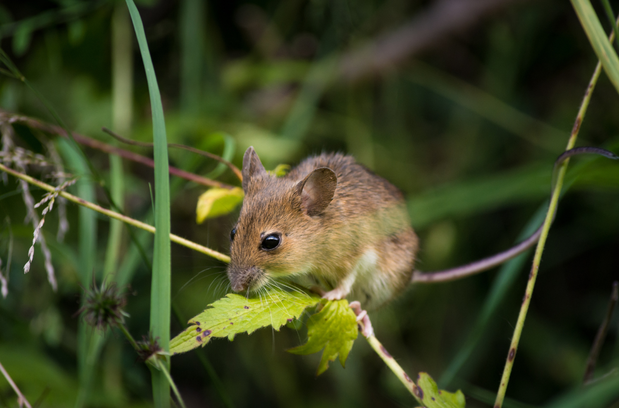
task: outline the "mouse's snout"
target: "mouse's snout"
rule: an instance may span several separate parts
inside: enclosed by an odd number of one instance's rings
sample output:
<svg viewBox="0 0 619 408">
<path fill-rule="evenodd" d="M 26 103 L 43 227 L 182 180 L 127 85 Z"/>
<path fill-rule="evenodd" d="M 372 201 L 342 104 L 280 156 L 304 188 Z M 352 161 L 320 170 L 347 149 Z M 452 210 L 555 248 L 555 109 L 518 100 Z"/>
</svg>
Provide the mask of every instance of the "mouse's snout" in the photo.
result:
<svg viewBox="0 0 619 408">
<path fill-rule="evenodd" d="M 242 292 L 246 291 L 252 287 L 252 283 L 256 282 L 259 278 L 261 276 L 262 272 L 258 267 L 254 266 L 247 267 L 243 266 L 234 266 L 230 265 L 227 272 L 231 285 L 232 290 L 235 292 Z"/>
</svg>

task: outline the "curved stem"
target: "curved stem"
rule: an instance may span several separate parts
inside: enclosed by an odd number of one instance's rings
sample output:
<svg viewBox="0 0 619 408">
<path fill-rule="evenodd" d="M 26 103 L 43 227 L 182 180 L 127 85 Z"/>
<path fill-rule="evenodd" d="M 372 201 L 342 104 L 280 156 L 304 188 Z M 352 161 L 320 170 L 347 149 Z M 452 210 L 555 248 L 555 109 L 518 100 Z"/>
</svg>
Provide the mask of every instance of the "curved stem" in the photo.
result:
<svg viewBox="0 0 619 408">
<path fill-rule="evenodd" d="M 537 245 L 529 278 L 525 292 L 525 294 L 513 335 L 496 398 L 494 408 L 498 408 L 502 407 L 510 377 L 512 369 L 527 313 L 530 303 L 539 269 L 541 258 L 548 235 L 549 230 L 556 210 L 559 196 L 569 161 L 569 156 L 560 166 L 548 211 L 543 225 L 543 229 Z M 567 144 L 566 151 L 573 149 L 584 117 L 588 108 L 592 92 L 598 80 L 601 70 L 601 63 L 598 62 L 584 96 Z"/>
<path fill-rule="evenodd" d="M 155 227 L 113 211 L 104 208 L 100 206 L 63 191 L 59 191 L 59 195 L 70 201 L 105 215 L 111 218 L 119 220 L 125 223 L 155 234 Z M 226 255 L 211 249 L 203 246 L 174 234 L 170 234 L 171 241 L 207 255 L 226 263 L 230 263 L 230 258 Z M 12 175 L 31 184 L 39 187 L 44 190 L 52 192 L 56 191 L 55 187 L 40 181 L 22 173 L 16 171 L 0 164 L 0 170 Z"/>
</svg>

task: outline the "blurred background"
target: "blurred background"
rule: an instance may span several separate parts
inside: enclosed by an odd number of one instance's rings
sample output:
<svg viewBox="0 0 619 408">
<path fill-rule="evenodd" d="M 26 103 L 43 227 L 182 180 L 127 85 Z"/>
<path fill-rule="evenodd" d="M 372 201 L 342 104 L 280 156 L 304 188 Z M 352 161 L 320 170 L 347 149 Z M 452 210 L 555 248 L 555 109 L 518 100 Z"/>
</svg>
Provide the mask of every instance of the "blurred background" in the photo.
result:
<svg viewBox="0 0 619 408">
<path fill-rule="evenodd" d="M 406 196 L 412 223 L 422 241 L 417 268 L 431 271 L 467 263 L 511 247 L 528 225 L 536 229 L 549 196 L 553 162 L 565 147 L 597 59 L 569 2 L 496 0 L 324 0 L 252 1 L 151 0 L 138 2 L 164 103 L 168 140 L 221 154 L 240 166 L 244 150 L 252 144 L 268 170 L 323 151 L 344 151 L 400 188 Z M 607 397 L 580 405 L 570 394 L 581 387 L 587 356 L 607 308 L 612 282 L 619 278 L 619 165 L 602 159 L 573 158 L 562 201 L 546 247 L 537 284 L 507 393 L 506 407 L 559 406 L 619 406 Z M 1 48 L 72 131 L 112 145 L 121 145 L 100 130 L 103 125 L 134 141 L 152 141 L 149 95 L 143 65 L 124 1 L 31 0 L 0 3 Z M 78 392 L 78 316 L 81 272 L 102 276 L 110 227 L 108 218 L 92 214 L 88 225 L 81 210 L 67 204 L 69 228 L 63 241 L 57 240 L 58 212 L 53 210 L 42 229 L 56 270 L 57 292 L 47 282 L 43 255 L 37 245 L 31 272 L 23 275 L 33 232 L 18 184 L 10 176 L 0 187 L 0 256 L 3 276 L 9 276 L 8 295 L 0 300 L 0 361 L 29 399 L 43 407 L 74 407 Z M 371 315 L 377 337 L 410 375 L 426 370 L 447 390 L 463 389 L 469 407 L 487 407 L 493 404 L 530 268 L 530 256 L 500 273 L 495 270 L 452 283 L 412 287 L 394 303 Z M 355 343 L 344 370 L 336 361 L 321 377 L 314 376 L 320 355 L 296 356 L 284 351 L 305 341 L 305 329 L 284 328 L 278 333 L 267 328 L 229 341 L 219 340 L 172 359 L 172 374 L 189 407 L 271 406 L 302 407 L 414 407 L 413 399 L 362 338 Z M 122 336 L 113 330 L 108 332 L 86 407 L 151 406 L 150 375 Z M 172 244 L 173 299 L 179 319 L 172 320 L 172 336 L 184 329 L 184 323 L 226 292 L 225 264 Z M 121 243 L 115 261 L 127 292 L 127 326 L 136 339 L 147 333 L 149 323 L 151 237 L 134 232 L 144 245 L 146 258 L 139 257 L 125 228 L 112 241 Z M 197 224 L 195 206 L 204 186 L 172 176 L 172 232 L 225 253 L 236 213 Z M 602 73 L 576 143 L 619 151 L 619 95 Z M 86 175 L 69 191 L 109 207 L 104 191 L 60 138 L 15 124 L 13 144 L 53 160 L 54 145 L 67 172 Z M 150 223 L 152 168 L 123 160 L 124 208 L 130 216 Z M 58 124 L 38 95 L 22 82 L 5 74 L 0 77 L 0 106 L 3 111 Z M 206 159 L 185 151 L 170 150 L 170 165 L 229 184 L 240 185 L 234 175 Z M 617 369 L 619 320 L 615 315 L 600 356 L 596 378 Z M 86 154 L 105 180 L 109 179 L 110 155 L 84 146 Z M 0 406 L 18 406 L 12 389 L 0 378 Z M 29 165 L 28 174 L 51 183 L 48 170 Z M 122 145 L 126 149 L 151 157 L 150 148 Z M 599 2 L 594 2 L 601 20 L 610 29 Z M 30 188 L 37 202 L 43 191 Z"/>
</svg>

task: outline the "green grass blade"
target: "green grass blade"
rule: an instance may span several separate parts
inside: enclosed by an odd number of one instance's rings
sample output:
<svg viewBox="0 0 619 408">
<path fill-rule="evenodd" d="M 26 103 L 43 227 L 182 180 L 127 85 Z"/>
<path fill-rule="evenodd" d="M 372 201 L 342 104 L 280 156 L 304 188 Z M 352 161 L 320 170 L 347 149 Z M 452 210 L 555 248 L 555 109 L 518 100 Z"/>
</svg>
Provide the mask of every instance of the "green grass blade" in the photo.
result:
<svg viewBox="0 0 619 408">
<path fill-rule="evenodd" d="M 608 39 L 594 10 L 589 0 L 572 0 L 572 4 L 585 31 L 593 48 L 610 80 L 619 93 L 619 59 L 614 49 Z"/>
<path fill-rule="evenodd" d="M 78 274 L 81 286 L 85 288 L 89 287 L 95 273 L 95 268 L 97 237 L 96 213 L 84 207 L 78 209 L 79 219 Z M 93 367 L 88 360 L 89 349 L 91 345 L 93 333 L 81 318 L 78 323 L 78 368 L 79 384 L 78 397 L 76 401 L 76 407 L 81 407 L 85 403 L 92 384 Z M 76 184 L 78 195 L 82 198 L 91 202 L 96 202 L 95 190 L 90 180 L 86 176 L 90 174 L 88 166 L 85 162 L 81 153 L 66 139 L 57 139 L 57 148 L 75 174 L 82 177 Z"/>
<path fill-rule="evenodd" d="M 169 351 L 170 331 L 171 295 L 171 278 L 170 218 L 169 173 L 166 130 L 160 94 L 142 22 L 137 8 L 132 0 L 126 0 L 134 27 L 146 73 L 149 91 L 152 112 L 155 173 L 155 224 L 156 228 L 151 293 L 150 330 L 165 352 Z M 153 397 L 156 407 L 170 407 L 170 387 L 167 379 L 161 371 L 152 370 Z M 169 371 L 169 360 L 165 365 Z"/>
</svg>

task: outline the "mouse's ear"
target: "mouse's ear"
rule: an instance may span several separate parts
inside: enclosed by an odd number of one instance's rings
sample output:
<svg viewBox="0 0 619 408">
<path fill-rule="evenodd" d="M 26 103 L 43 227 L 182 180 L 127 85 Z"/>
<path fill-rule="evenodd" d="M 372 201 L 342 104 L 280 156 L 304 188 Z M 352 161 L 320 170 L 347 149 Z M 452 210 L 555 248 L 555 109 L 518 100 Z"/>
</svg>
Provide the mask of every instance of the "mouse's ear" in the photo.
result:
<svg viewBox="0 0 619 408">
<path fill-rule="evenodd" d="M 328 168 L 324 167 L 315 169 L 301 181 L 297 184 L 296 188 L 301 197 L 302 206 L 309 216 L 313 216 L 318 215 L 324 211 L 328 206 L 333 198 L 337 183 L 337 177 L 334 171 Z"/>
<path fill-rule="evenodd" d="M 267 173 L 252 145 L 246 151 L 243 158 L 242 175 L 243 178 L 242 185 L 244 192 L 247 194 L 249 184 L 252 177 Z"/>
</svg>

